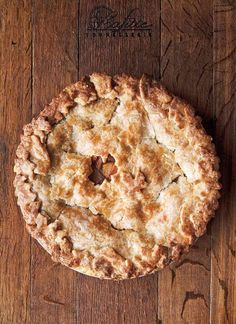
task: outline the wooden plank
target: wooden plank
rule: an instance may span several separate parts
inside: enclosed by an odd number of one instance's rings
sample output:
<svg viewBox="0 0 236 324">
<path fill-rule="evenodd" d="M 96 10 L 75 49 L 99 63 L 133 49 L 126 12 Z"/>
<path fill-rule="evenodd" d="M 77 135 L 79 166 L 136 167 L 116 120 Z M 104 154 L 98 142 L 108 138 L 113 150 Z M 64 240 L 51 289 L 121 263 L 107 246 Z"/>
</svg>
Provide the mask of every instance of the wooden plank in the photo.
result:
<svg viewBox="0 0 236 324">
<path fill-rule="evenodd" d="M 43 107 L 47 103 L 67 85 L 77 80 L 78 48 L 78 40 L 77 36 L 78 24 L 78 4 L 76 0 L 69 1 L 65 0 L 59 1 L 35 0 L 33 8 L 33 16 L 34 22 L 33 37 L 33 75 L 34 79 L 33 86 L 33 113 L 37 114 Z M 32 258 L 31 262 L 32 282 L 31 323 L 76 323 L 76 304 L 75 300 L 76 286 L 76 273 L 69 269 L 60 265 L 54 264 L 51 260 L 49 255 L 34 241 L 32 244 Z"/>
<path fill-rule="evenodd" d="M 214 118 L 212 95 L 212 30 L 213 26 L 212 15 L 212 2 L 203 0 L 197 1 L 190 1 L 186 0 L 176 1 L 162 0 L 161 5 L 161 79 L 166 86 L 176 94 L 184 98 L 188 101 L 196 108 L 196 112 L 203 117 L 205 125 L 210 133 L 213 133 L 214 127 L 211 123 L 211 119 Z M 186 257 L 185 255 L 177 265 L 165 270 L 159 274 L 159 288 L 158 292 L 159 298 L 159 319 L 164 323 L 209 323 L 210 314 L 210 235 L 208 234 L 198 240 L 196 245 Z"/>
<path fill-rule="evenodd" d="M 212 279 L 211 292 L 212 297 L 211 312 L 211 323 L 217 324 L 226 323 L 236 323 L 236 277 L 235 273 L 236 265 L 236 221 L 235 217 L 236 213 L 236 189 L 235 185 L 236 179 L 236 170 L 235 166 L 236 148 L 235 144 L 236 132 L 236 111 L 235 109 L 236 99 L 236 5 L 233 1 L 214 0 L 214 105 L 216 112 L 216 128 L 217 148 L 220 155 L 221 161 L 222 185 L 223 183 L 222 196 L 220 203 L 220 209 L 213 224 L 212 233 L 212 271 L 211 275 Z"/>
<path fill-rule="evenodd" d="M 122 32 L 114 37 L 112 32 L 108 32 L 109 37 L 105 35 L 99 36 L 98 32 L 91 32 L 87 35 L 88 18 L 92 11 L 97 5 L 97 0 L 89 1 L 81 0 L 80 5 L 79 42 L 79 76 L 89 74 L 94 71 L 103 71 L 112 75 L 124 72 L 133 74 L 139 76 L 145 72 L 151 74 L 158 78 L 159 74 L 159 21 L 160 5 L 159 1 L 149 1 L 147 5 L 143 6 L 143 1 L 137 0 L 131 2 L 125 1 L 103 1 L 104 5 L 117 12 L 117 20 L 121 21 L 133 8 L 139 8 L 141 13 L 147 22 L 152 25 L 152 37 L 146 34 L 140 36 L 136 33 L 129 33 L 126 37 Z M 80 275 L 77 281 L 79 288 L 77 293 L 78 305 L 78 316 L 80 323 L 149 323 L 147 324 L 157 323 L 157 275 L 150 276 L 129 281 L 119 282 L 106 282 Z"/>
<path fill-rule="evenodd" d="M 31 111 L 31 12 L 30 1 L 10 1 L 0 0 L 0 68 L 1 72 L 0 83 L 0 175 L 1 179 L 0 194 L 0 237 L 1 241 L 0 248 L 0 323 L 29 323 L 30 281 L 29 261 L 30 259 L 30 240 L 29 236 L 26 232 L 24 222 L 16 205 L 16 200 L 14 196 L 13 179 L 13 164 L 15 157 L 15 151 L 23 125 L 30 119 Z"/>
</svg>

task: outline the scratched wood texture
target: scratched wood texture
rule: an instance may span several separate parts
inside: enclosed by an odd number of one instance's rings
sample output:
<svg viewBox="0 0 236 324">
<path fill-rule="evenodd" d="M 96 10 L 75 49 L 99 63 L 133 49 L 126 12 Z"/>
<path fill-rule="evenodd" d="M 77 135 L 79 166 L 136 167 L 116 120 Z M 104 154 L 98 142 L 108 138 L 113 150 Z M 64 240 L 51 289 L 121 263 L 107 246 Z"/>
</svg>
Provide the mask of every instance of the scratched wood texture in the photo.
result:
<svg viewBox="0 0 236 324">
<path fill-rule="evenodd" d="M 234 161 L 236 154 L 235 138 L 236 134 L 236 0 L 149 0 L 145 2 L 141 0 L 124 1 L 104 0 L 102 4 L 114 9 L 121 18 L 127 16 L 131 9 L 139 8 L 146 21 L 152 25 L 152 36 L 135 35 L 97 36 L 87 32 L 87 23 L 91 10 L 101 3 L 94 0 L 11 0 L 0 0 L 0 178 L 0 324 L 69 323 L 95 323 L 160 324 L 197 323 L 236 323 L 236 165 Z M 119 282 L 102 281 L 84 276 L 51 261 L 47 253 L 35 242 L 29 238 L 15 201 L 12 182 L 14 153 L 23 125 L 31 120 L 60 89 L 95 70 L 114 74 L 124 72 L 140 76 L 144 71 L 159 79 L 172 91 L 188 100 L 203 119 L 204 126 L 213 137 L 220 157 L 223 188 L 220 206 L 215 218 L 209 225 L 206 235 L 199 240 L 193 249 L 176 264 L 155 275 L 129 281 Z"/>
</svg>

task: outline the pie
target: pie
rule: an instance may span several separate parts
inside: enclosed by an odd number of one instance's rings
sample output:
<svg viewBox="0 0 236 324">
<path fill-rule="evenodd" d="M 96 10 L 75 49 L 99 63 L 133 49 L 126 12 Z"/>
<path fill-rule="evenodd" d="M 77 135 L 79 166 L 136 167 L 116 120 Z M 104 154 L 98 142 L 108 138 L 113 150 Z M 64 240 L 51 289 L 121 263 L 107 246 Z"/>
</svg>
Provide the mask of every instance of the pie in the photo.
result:
<svg viewBox="0 0 236 324">
<path fill-rule="evenodd" d="M 139 79 L 126 75 L 119 75 L 113 78 L 106 74 L 94 73 L 67 87 L 26 126 L 17 150 L 14 170 L 16 174 L 14 182 L 16 196 L 29 232 L 51 255 L 54 260 L 84 274 L 101 278 L 118 280 L 146 275 L 164 267 L 181 256 L 205 232 L 207 224 L 217 208 L 220 188 L 218 167 L 219 163 L 211 137 L 207 135 L 202 126 L 200 118 L 195 115 L 191 106 L 181 99 L 171 94 L 159 83 L 145 75 Z"/>
</svg>

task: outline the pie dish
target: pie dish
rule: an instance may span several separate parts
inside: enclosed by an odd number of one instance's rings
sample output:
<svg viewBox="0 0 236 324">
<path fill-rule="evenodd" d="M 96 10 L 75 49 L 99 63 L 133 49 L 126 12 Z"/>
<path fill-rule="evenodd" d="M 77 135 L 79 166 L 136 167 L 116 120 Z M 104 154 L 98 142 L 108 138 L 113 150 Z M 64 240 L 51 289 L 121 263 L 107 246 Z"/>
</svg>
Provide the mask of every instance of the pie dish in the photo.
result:
<svg viewBox="0 0 236 324">
<path fill-rule="evenodd" d="M 113 78 L 105 74 L 93 73 L 93 74 L 66 88 L 26 126 L 17 150 L 14 170 L 16 174 L 14 182 L 16 196 L 29 232 L 51 255 L 54 260 L 84 274 L 101 278 L 118 280 L 146 275 L 164 267 L 172 261 L 176 260 L 205 232 L 207 224 L 217 208 L 220 188 L 218 167 L 219 163 L 211 137 L 207 135 L 202 126 L 200 118 L 195 115 L 191 106 L 181 99 L 171 94 L 159 83 L 145 75 L 138 79 L 125 75 L 119 75 Z"/>
</svg>

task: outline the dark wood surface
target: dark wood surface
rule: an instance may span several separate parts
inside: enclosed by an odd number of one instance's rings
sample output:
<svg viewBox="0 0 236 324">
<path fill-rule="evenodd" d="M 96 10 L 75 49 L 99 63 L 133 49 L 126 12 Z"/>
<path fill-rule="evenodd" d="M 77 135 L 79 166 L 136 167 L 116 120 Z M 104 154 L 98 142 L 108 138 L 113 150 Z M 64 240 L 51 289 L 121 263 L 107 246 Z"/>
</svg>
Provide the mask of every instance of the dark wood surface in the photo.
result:
<svg viewBox="0 0 236 324">
<path fill-rule="evenodd" d="M 105 0 L 101 2 L 93 0 L 0 0 L 0 165 L 1 169 L 0 204 L 0 323 L 35 324 L 41 323 L 130 324 L 227 323 L 236 324 L 236 163 L 236 141 L 236 1 L 232 0 L 137 0 L 127 1 Z M 213 137 L 220 157 L 223 189 L 219 209 L 214 220 L 209 224 L 207 232 L 181 261 L 167 269 L 151 276 L 123 282 L 102 281 L 84 276 L 51 261 L 49 256 L 26 232 L 22 218 L 16 204 L 12 182 L 14 154 L 23 125 L 28 122 L 66 85 L 74 82 L 80 77 L 94 71 L 104 71 L 111 74 L 125 72 L 139 76 L 145 72 L 161 80 L 172 91 L 188 100 L 203 119 L 204 126 Z M 147 22 L 152 25 L 151 30 L 152 35 L 133 33 L 101 36 L 87 31 L 88 18 L 93 8 L 102 4 L 116 10 L 121 21 L 132 9 L 138 8 Z"/>
</svg>

